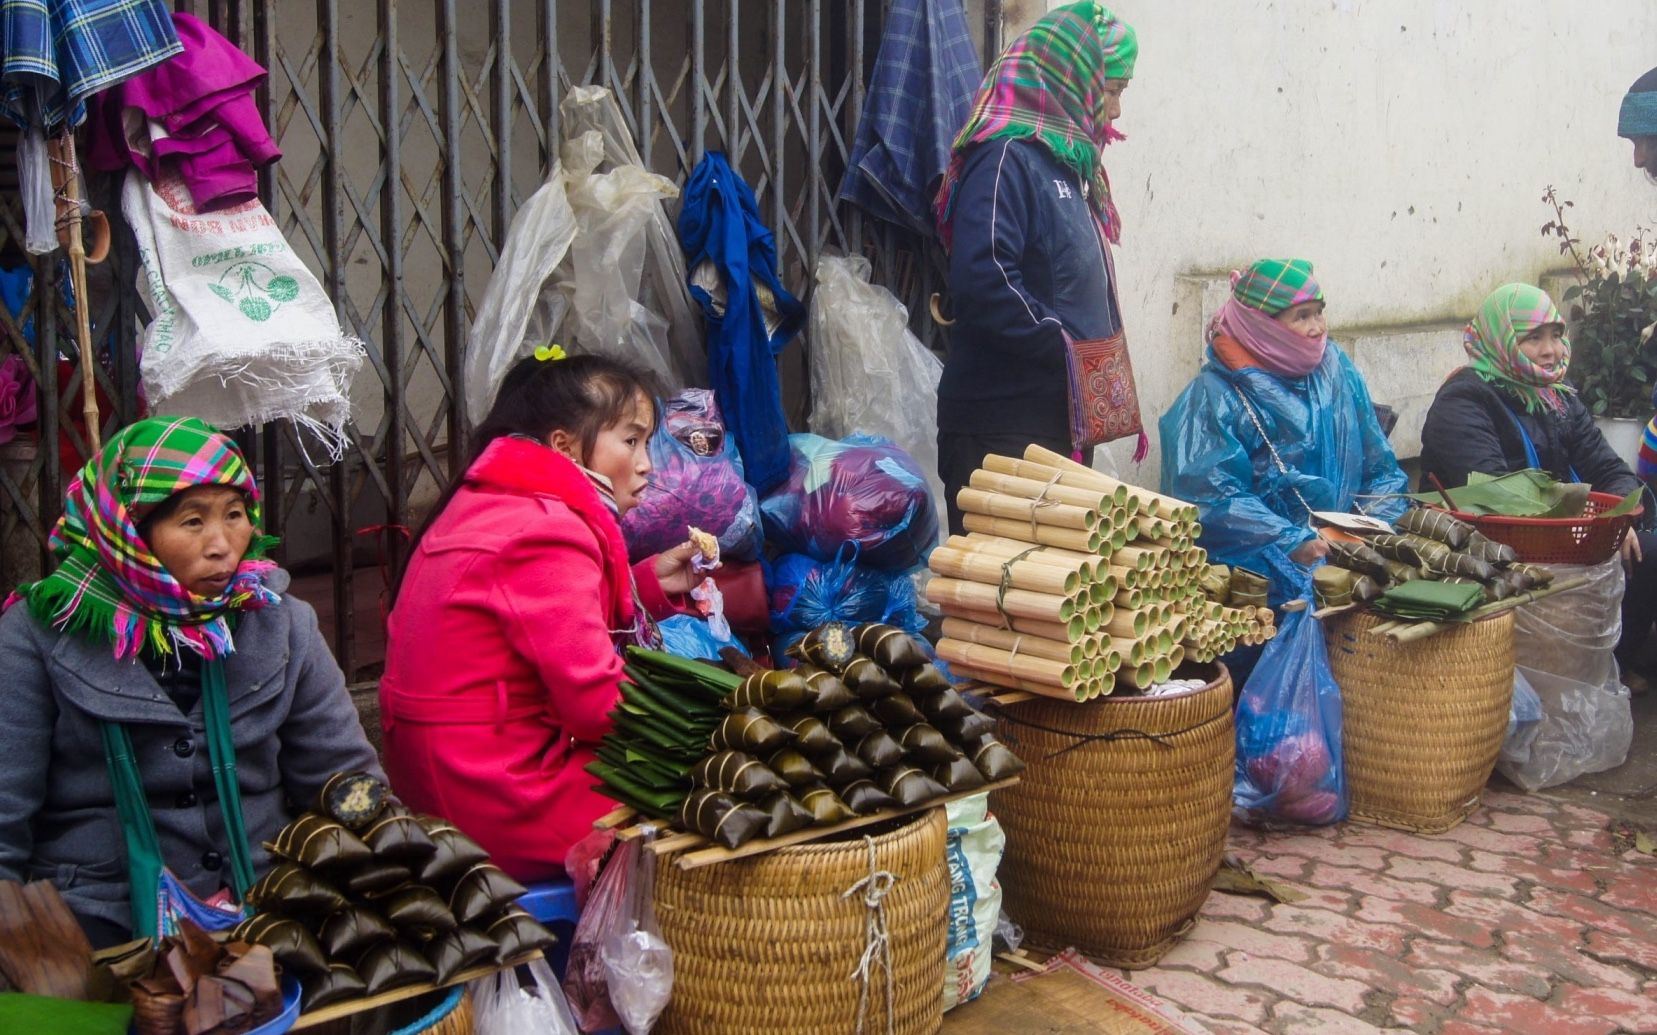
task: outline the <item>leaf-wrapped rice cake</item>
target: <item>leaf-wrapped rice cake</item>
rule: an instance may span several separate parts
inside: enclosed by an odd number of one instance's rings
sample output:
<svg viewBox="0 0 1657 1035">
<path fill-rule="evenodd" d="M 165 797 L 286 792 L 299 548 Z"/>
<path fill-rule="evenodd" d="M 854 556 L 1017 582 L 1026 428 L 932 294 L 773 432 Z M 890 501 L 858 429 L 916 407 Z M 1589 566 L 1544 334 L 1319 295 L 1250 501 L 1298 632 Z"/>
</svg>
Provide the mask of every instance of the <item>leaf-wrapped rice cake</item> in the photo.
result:
<svg viewBox="0 0 1657 1035">
<path fill-rule="evenodd" d="M 1389 560 L 1386 565 L 1388 576 L 1387 585 L 1399 585 L 1422 578 L 1421 569 L 1401 562 Z"/>
<path fill-rule="evenodd" d="M 468 870 L 452 887 L 449 894 L 448 905 L 456 920 L 463 924 L 494 914 L 526 893 L 526 888 L 492 863 L 481 863 Z"/>
<path fill-rule="evenodd" d="M 973 790 L 986 784 L 985 778 L 971 760 L 961 754 L 952 760 L 932 765 L 927 770 L 928 774 L 948 792 L 953 793 Z"/>
<path fill-rule="evenodd" d="M 449 822 L 437 817 L 423 816 L 417 818 L 434 844 L 435 852 L 418 873 L 420 881 L 429 885 L 447 884 L 474 865 L 488 860 L 488 854 L 474 841 Z"/>
<path fill-rule="evenodd" d="M 962 696 L 954 689 L 947 686 L 942 690 L 915 693 L 912 698 L 925 716 L 930 720 L 962 718 L 972 712 L 972 708 Z"/>
<path fill-rule="evenodd" d="M 1366 574 L 1378 580 L 1385 581 L 1387 577 L 1386 558 L 1375 550 L 1364 544 L 1334 540 L 1325 540 L 1328 550 L 1329 562 L 1342 568 L 1362 574 Z"/>
<path fill-rule="evenodd" d="M 787 791 L 777 791 L 764 799 L 756 806 L 767 815 L 766 837 L 777 837 L 811 825 L 815 819 L 813 813 Z"/>
<path fill-rule="evenodd" d="M 867 815 L 888 808 L 896 807 L 899 802 L 869 779 L 861 779 L 852 782 L 839 789 L 840 797 L 850 809 L 859 815 Z"/>
<path fill-rule="evenodd" d="M 267 847 L 277 856 L 321 872 L 358 865 L 372 858 L 373 852 L 358 836 L 336 820 L 316 813 L 304 813 L 285 826 Z"/>
<path fill-rule="evenodd" d="M 936 665 L 929 661 L 919 666 L 905 671 L 901 675 L 900 684 L 903 690 L 913 695 L 942 692 L 951 689 L 951 684 Z"/>
<path fill-rule="evenodd" d="M 727 848 L 734 849 L 754 837 L 762 835 L 769 821 L 768 815 L 754 806 L 739 802 L 729 795 L 718 791 L 703 790 L 691 792 L 682 803 L 678 818 L 679 825 Z"/>
<path fill-rule="evenodd" d="M 823 669 L 807 664 L 801 664 L 792 671 L 805 679 L 814 696 L 813 709 L 820 713 L 828 713 L 856 702 L 856 697 L 837 676 Z"/>
<path fill-rule="evenodd" d="M 399 814 L 382 817 L 364 830 L 361 836 L 377 858 L 405 864 L 417 869 L 435 854 L 436 846 L 424 829 L 412 815 Z"/>
<path fill-rule="evenodd" d="M 1481 603 L 1487 603 L 1493 600 L 1489 586 L 1477 578 L 1465 575 L 1447 575 L 1439 576 L 1437 581 L 1450 584 L 1477 586 L 1481 590 L 1482 596 Z"/>
<path fill-rule="evenodd" d="M 964 754 L 970 759 L 987 781 L 992 782 L 1007 778 L 1022 772 L 1025 766 L 1008 748 L 992 735 L 986 734 L 962 743 Z"/>
<path fill-rule="evenodd" d="M 853 750 L 858 757 L 875 769 L 883 769 L 897 764 L 903 757 L 903 748 L 885 730 L 877 730 L 858 740 Z"/>
<path fill-rule="evenodd" d="M 739 686 L 724 698 L 723 705 L 733 711 L 743 708 L 754 708 L 772 712 L 784 712 L 812 706 L 816 701 L 808 681 L 794 671 L 782 670 L 767 670 L 747 676 Z"/>
<path fill-rule="evenodd" d="M 1463 548 L 1464 552 L 1498 568 L 1505 568 L 1519 561 L 1518 553 L 1510 545 L 1492 540 L 1475 530 L 1468 539 L 1467 545 Z"/>
<path fill-rule="evenodd" d="M 440 985 L 450 982 L 454 977 L 467 969 L 495 962 L 499 951 L 497 943 L 483 933 L 463 926 L 441 935 L 425 947 L 425 956 L 435 972 L 434 981 Z"/>
<path fill-rule="evenodd" d="M 798 653 L 802 659 L 838 675 L 856 654 L 856 641 L 849 626 L 838 622 L 828 622 L 808 632 L 796 646 Z"/>
<path fill-rule="evenodd" d="M 356 969 L 366 985 L 366 993 L 371 996 L 389 990 L 433 981 L 436 977 L 435 968 L 412 946 L 399 940 L 371 947 L 356 962 Z"/>
<path fill-rule="evenodd" d="M 851 705 L 830 715 L 828 722 L 829 727 L 835 736 L 843 741 L 850 741 L 882 728 L 880 723 L 863 705 Z"/>
<path fill-rule="evenodd" d="M 1491 564 L 1465 553 L 1451 552 L 1428 562 L 1429 570 L 1445 575 L 1465 577 L 1479 582 L 1485 582 L 1496 577 L 1497 571 Z"/>
<path fill-rule="evenodd" d="M 871 659 L 859 655 L 852 658 L 839 674 L 842 681 L 858 698 L 865 701 L 899 692 L 902 688 L 887 672 Z"/>
<path fill-rule="evenodd" d="M 911 806 L 943 796 L 946 792 L 940 784 L 918 769 L 908 766 L 897 766 L 881 774 L 881 787 L 901 805 Z"/>
<path fill-rule="evenodd" d="M 769 756 L 766 763 L 778 780 L 778 785 L 769 789 L 765 794 L 792 787 L 807 786 L 823 779 L 825 774 L 809 759 L 799 751 L 792 749 L 784 749 Z M 746 798 L 746 795 L 732 795 Z"/>
<path fill-rule="evenodd" d="M 1411 507 L 1393 523 L 1399 531 L 1413 533 L 1445 544 L 1454 549 L 1463 548 L 1475 530 L 1471 525 L 1458 519 L 1443 511 L 1424 507 Z"/>
<path fill-rule="evenodd" d="M 802 790 L 798 796 L 801 803 L 813 813 L 814 824 L 818 826 L 827 826 L 855 818 L 855 814 L 843 800 L 833 791 L 827 787 L 820 785 Z"/>
<path fill-rule="evenodd" d="M 501 915 L 488 922 L 484 932 L 498 945 L 497 959 L 503 963 L 515 960 L 533 951 L 549 949 L 558 941 L 551 932 L 520 907 L 513 906 L 507 908 Z"/>
<path fill-rule="evenodd" d="M 278 911 L 291 915 L 322 915 L 343 907 L 346 903 L 345 897 L 339 890 L 316 874 L 291 862 L 282 862 L 268 872 L 250 888 L 246 896 L 249 903 L 263 911 Z"/>
<path fill-rule="evenodd" d="M 353 869 L 340 874 L 346 890 L 353 895 L 370 896 L 389 891 L 411 880 L 414 872 L 408 866 L 388 860 L 373 859 Z"/>
<path fill-rule="evenodd" d="M 1386 561 L 1399 563 L 1417 569 L 1424 563 L 1418 548 L 1419 544 L 1414 536 L 1395 534 L 1382 534 L 1368 537 L 1366 541 L 1369 547 L 1382 556 Z"/>
<path fill-rule="evenodd" d="M 852 631 L 857 651 L 869 657 L 888 671 L 895 672 L 916 668 L 928 662 L 926 654 L 905 631 L 890 625 L 878 623 L 866 623 L 855 627 Z"/>
<path fill-rule="evenodd" d="M 395 931 L 385 919 L 371 909 L 364 906 L 352 905 L 329 915 L 322 924 L 318 933 L 318 941 L 330 958 L 354 957 L 373 944 L 395 939 Z"/>
<path fill-rule="evenodd" d="M 367 986 L 355 969 L 347 963 L 332 962 L 321 973 L 308 976 L 302 983 L 302 1010 L 307 1013 L 333 1004 L 366 995 Z"/>
<path fill-rule="evenodd" d="M 907 694 L 899 693 L 875 700 L 869 707 L 872 714 L 883 723 L 890 727 L 901 727 L 923 721 L 923 716 L 913 701 Z"/>
<path fill-rule="evenodd" d="M 352 830 L 361 830 L 379 816 L 390 799 L 388 789 L 379 778 L 365 772 L 338 772 L 327 780 L 319 794 L 316 811 L 334 819 Z"/>
<path fill-rule="evenodd" d="M 811 754 L 827 751 L 839 746 L 840 742 L 819 717 L 807 714 L 779 717 L 778 721 L 782 726 L 795 734 L 794 746 L 804 752 Z"/>
<path fill-rule="evenodd" d="M 868 778 L 873 775 L 874 769 L 842 745 L 833 751 L 824 753 L 816 758 L 816 764 L 829 784 L 836 786 L 840 786 L 858 779 Z"/>
<path fill-rule="evenodd" d="M 996 727 L 995 721 L 984 713 L 974 710 L 960 718 L 941 716 L 934 716 L 933 723 L 952 743 L 961 744 L 987 734 L 993 734 Z"/>
<path fill-rule="evenodd" d="M 323 973 L 327 968 L 327 961 L 323 951 L 315 936 L 305 925 L 294 919 L 273 913 L 258 913 L 237 925 L 230 933 L 228 940 L 266 946 L 282 965 L 298 974 L 315 975 Z"/>
<path fill-rule="evenodd" d="M 723 751 L 705 758 L 691 770 L 693 786 L 721 790 L 743 800 L 755 800 L 787 786 L 783 778 L 756 758 L 741 752 Z M 790 753 L 786 750 L 780 754 Z"/>
<path fill-rule="evenodd" d="M 1530 578 L 1532 587 L 1547 587 L 1553 582 L 1554 576 L 1553 572 L 1544 566 L 1521 561 L 1510 565 L 1508 570 L 1520 572 Z"/>
<path fill-rule="evenodd" d="M 1354 580 L 1351 591 L 1351 599 L 1360 603 L 1368 603 L 1379 598 L 1386 592 L 1385 586 L 1367 575 L 1361 575 Z"/>
<path fill-rule="evenodd" d="M 753 754 L 765 754 L 791 744 L 795 737 L 792 731 L 786 729 L 765 713 L 753 708 L 744 708 L 728 714 L 715 729 L 710 739 L 710 747 L 714 750 L 738 750 Z"/>
<path fill-rule="evenodd" d="M 925 723 L 916 723 L 896 733 L 895 738 L 907 757 L 917 763 L 926 764 L 948 762 L 962 756 L 961 752 L 947 741 L 937 729 Z"/>
<path fill-rule="evenodd" d="M 432 887 L 409 885 L 397 889 L 375 901 L 385 919 L 400 932 L 424 940 L 451 929 L 457 925 L 457 919 Z"/>
</svg>

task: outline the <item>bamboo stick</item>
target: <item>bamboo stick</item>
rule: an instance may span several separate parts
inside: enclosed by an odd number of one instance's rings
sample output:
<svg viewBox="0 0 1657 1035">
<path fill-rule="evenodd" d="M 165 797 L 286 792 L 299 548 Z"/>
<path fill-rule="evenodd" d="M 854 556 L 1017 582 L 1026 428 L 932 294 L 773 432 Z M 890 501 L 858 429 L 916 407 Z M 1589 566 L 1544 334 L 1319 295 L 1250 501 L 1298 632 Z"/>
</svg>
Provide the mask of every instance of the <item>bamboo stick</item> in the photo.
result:
<svg viewBox="0 0 1657 1035">
<path fill-rule="evenodd" d="M 1065 622 L 1085 610 L 1073 598 L 1009 588 L 1003 595 L 995 586 L 955 578 L 935 577 L 927 584 L 926 595 L 931 602 L 941 605 L 948 604 L 1047 622 Z"/>
<path fill-rule="evenodd" d="M 1087 635 L 1084 616 L 1077 615 L 1061 623 L 1053 623 L 1019 617 L 1008 619 L 993 610 L 974 609 L 956 605 L 940 605 L 944 615 L 965 621 L 994 628 L 1010 627 L 1011 631 L 1039 637 L 1053 642 L 1082 642 Z"/>
<path fill-rule="evenodd" d="M 1016 655 L 997 648 L 947 639 L 943 639 L 937 645 L 938 656 L 951 664 L 962 663 L 979 670 L 1071 689 L 1086 678 L 1083 674 L 1085 664 L 1073 665 L 1026 655 Z"/>
<path fill-rule="evenodd" d="M 1110 493 L 1099 490 L 1078 488 L 1060 483 L 999 473 L 979 467 L 970 477 L 969 486 L 974 489 L 1033 501 L 1037 500 L 1075 506 L 1099 512 L 1101 517 L 1121 509 Z"/>
<path fill-rule="evenodd" d="M 1020 521 L 968 512 L 963 515 L 963 525 L 970 532 L 988 533 L 996 536 L 1094 554 L 1099 553 L 1099 547 L 1103 541 L 1099 533 L 1040 524 L 1039 521 L 1033 529 L 1028 521 Z"/>
<path fill-rule="evenodd" d="M 950 536 L 943 545 L 965 552 L 1009 559 L 1016 557 L 1031 563 L 1037 563 L 1064 570 L 1079 571 L 1089 582 L 1097 579 L 1105 565 L 1097 554 L 1074 551 L 1052 546 L 1039 545 L 980 532 L 971 532 L 964 536 Z"/>
<path fill-rule="evenodd" d="M 1170 555 L 1165 548 L 1154 546 L 1130 546 L 1126 545 L 1116 551 L 1113 557 L 1125 565 L 1130 565 L 1143 571 L 1166 566 Z"/>
<path fill-rule="evenodd" d="M 1119 654 L 1122 659 L 1122 664 L 1129 667 L 1136 666 L 1144 662 L 1148 656 L 1148 646 L 1144 638 L 1122 637 L 1109 636 L 1108 641 L 1111 646 L 1111 650 Z"/>
<path fill-rule="evenodd" d="M 1127 506 L 1128 494 L 1126 486 L 1119 485 L 1113 487 L 1101 486 L 1094 479 L 1044 464 L 1018 458 L 989 453 L 980 466 L 987 471 L 1040 481 L 1044 483 L 1056 477 L 1056 484 L 1088 490 L 1097 490 L 1109 495 L 1114 506 L 1119 508 Z"/>
<path fill-rule="evenodd" d="M 953 617 L 945 617 L 941 625 L 943 638 L 998 648 L 1016 655 L 1029 655 L 1074 665 L 1088 659 L 1085 642 L 1063 642 L 980 624 Z"/>
<path fill-rule="evenodd" d="M 950 663 L 951 670 L 960 677 L 974 680 L 995 686 L 1021 690 L 1039 695 L 1071 701 L 1076 700 L 1075 692 L 1071 689 L 1038 681 L 1013 677 L 984 670 L 962 663 Z"/>
<path fill-rule="evenodd" d="M 956 502 L 961 511 L 1055 527 L 1087 531 L 1093 531 L 1100 526 L 1098 511 L 1057 503 L 1038 502 L 967 487 L 958 490 Z"/>
<path fill-rule="evenodd" d="M 1104 626 L 1112 638 L 1137 639 L 1143 636 L 1150 622 L 1150 614 L 1144 610 L 1120 609 Z"/>
<path fill-rule="evenodd" d="M 1004 577 L 1011 588 L 1064 596 L 1074 596 L 1085 588 L 1080 573 L 1037 563 L 1005 561 L 987 556 L 976 555 L 940 546 L 931 553 L 929 566 L 935 574 L 952 578 L 975 581 L 999 586 Z"/>
<path fill-rule="evenodd" d="M 1198 510 L 1195 505 L 1136 486 L 1129 485 L 1094 470 L 1054 451 L 1032 444 L 1023 452 L 1025 460 L 1050 467 L 1065 473 L 1075 474 L 1107 489 L 1121 486 L 1128 490 L 1129 497 L 1144 502 L 1140 509 L 1167 519 L 1197 520 Z"/>
<path fill-rule="evenodd" d="M 1128 609 L 1138 610 L 1146 605 L 1146 591 L 1138 589 L 1128 589 L 1124 588 L 1118 590 L 1113 599 L 1118 606 Z"/>
<path fill-rule="evenodd" d="M 1535 589 L 1473 609 L 1467 613 L 1467 621 L 1475 621 L 1562 592 L 1580 587 L 1588 582 L 1586 575 L 1557 581 L 1546 587 Z M 1432 636 L 1453 625 L 1466 624 L 1462 622 L 1403 622 L 1401 628 L 1392 628 L 1387 634 L 1400 643 L 1412 642 Z"/>
</svg>

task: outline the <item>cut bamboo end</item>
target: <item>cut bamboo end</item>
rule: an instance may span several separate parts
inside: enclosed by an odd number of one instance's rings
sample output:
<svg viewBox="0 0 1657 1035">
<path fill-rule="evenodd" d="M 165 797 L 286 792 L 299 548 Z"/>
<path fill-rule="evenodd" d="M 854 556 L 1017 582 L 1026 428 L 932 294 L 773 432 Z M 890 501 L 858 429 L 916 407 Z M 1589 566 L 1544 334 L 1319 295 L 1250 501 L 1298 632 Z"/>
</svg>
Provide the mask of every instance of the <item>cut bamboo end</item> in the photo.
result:
<svg viewBox="0 0 1657 1035">
<path fill-rule="evenodd" d="M 1100 659 L 1103 663 L 1105 674 L 1113 674 L 1121 668 L 1124 662 L 1123 655 L 1118 651 L 1112 649 L 1100 655 Z"/>
<path fill-rule="evenodd" d="M 953 617 L 945 617 L 941 625 L 942 638 L 1002 649 L 1016 656 L 1022 654 L 1051 660 L 1066 664 L 1078 664 L 1088 658 L 1086 642 L 1065 642 L 1006 629 L 988 626 Z"/>
<path fill-rule="evenodd" d="M 1150 614 L 1145 610 L 1118 609 L 1104 627 L 1112 638 L 1134 640 L 1143 636 L 1150 623 Z"/>
<path fill-rule="evenodd" d="M 1084 629 L 1087 634 L 1098 633 L 1105 623 L 1104 612 L 1099 608 L 1090 607 L 1083 612 L 1084 624 Z"/>
<path fill-rule="evenodd" d="M 1168 659 L 1171 671 L 1177 671 L 1184 662 L 1186 657 L 1185 647 L 1176 643 L 1168 653 Z"/>
</svg>

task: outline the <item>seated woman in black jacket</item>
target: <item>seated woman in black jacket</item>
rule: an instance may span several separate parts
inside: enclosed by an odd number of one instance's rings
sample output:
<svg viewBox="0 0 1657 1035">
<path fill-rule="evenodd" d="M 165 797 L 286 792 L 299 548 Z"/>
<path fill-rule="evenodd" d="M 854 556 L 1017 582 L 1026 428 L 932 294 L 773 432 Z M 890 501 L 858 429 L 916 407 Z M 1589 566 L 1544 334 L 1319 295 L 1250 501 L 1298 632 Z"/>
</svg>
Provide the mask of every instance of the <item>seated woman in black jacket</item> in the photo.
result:
<svg viewBox="0 0 1657 1035">
<path fill-rule="evenodd" d="M 1543 469 L 1559 480 L 1588 483 L 1594 491 L 1624 496 L 1642 485 L 1627 463 L 1614 452 L 1565 378 L 1571 354 L 1562 317 L 1546 293 L 1528 284 L 1507 284 L 1491 293 L 1463 334 L 1470 363 L 1454 372 L 1437 393 L 1422 430 L 1421 491 L 1434 489 L 1433 479 L 1450 490 L 1466 484 L 1470 473 L 1504 474 L 1528 468 Z M 1647 637 L 1657 613 L 1657 536 L 1630 531 L 1621 548 L 1629 576 L 1623 603 L 1623 630 L 1616 654 L 1626 669 Z"/>
</svg>

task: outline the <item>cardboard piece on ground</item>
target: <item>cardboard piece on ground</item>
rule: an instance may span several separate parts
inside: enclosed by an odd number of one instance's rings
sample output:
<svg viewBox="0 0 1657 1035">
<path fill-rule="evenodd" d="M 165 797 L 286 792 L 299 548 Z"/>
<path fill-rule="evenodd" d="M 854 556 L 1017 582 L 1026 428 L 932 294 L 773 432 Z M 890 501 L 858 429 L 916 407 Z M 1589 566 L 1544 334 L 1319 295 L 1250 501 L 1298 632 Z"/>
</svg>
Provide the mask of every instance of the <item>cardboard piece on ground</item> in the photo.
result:
<svg viewBox="0 0 1657 1035">
<path fill-rule="evenodd" d="M 1138 988 L 1117 972 L 1092 963 L 1072 948 L 1056 955 L 1039 971 L 1004 976 L 998 972 L 980 997 L 945 1014 L 942 1035 L 1004 1035 L 1013 1031 L 1034 1035 L 1207 1035 L 1207 1029 L 1175 1008 Z"/>
</svg>

